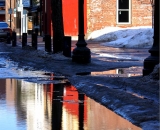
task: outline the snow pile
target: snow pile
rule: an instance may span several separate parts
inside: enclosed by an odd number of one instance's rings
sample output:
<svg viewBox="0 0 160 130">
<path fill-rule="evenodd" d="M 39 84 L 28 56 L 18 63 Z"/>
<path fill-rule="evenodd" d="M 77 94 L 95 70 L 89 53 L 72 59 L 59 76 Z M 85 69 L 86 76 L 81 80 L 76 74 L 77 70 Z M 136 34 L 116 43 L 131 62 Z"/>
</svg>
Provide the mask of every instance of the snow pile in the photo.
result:
<svg viewBox="0 0 160 130">
<path fill-rule="evenodd" d="M 103 29 L 95 31 L 89 35 L 88 39 L 87 40 L 100 42 L 104 42 L 100 44 L 104 46 L 120 47 L 131 48 L 151 48 L 153 43 L 153 31 L 152 27 L 146 26 L 148 27 L 135 27 L 127 28 L 111 27 L 107 27 Z"/>
</svg>

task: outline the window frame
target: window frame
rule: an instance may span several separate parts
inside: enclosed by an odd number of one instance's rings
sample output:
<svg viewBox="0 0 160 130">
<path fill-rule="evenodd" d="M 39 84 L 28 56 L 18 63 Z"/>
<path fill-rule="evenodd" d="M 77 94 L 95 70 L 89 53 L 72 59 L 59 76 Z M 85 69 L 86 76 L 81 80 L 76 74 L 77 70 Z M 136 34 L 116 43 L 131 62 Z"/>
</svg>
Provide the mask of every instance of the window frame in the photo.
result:
<svg viewBox="0 0 160 130">
<path fill-rule="evenodd" d="M 117 0 L 116 13 L 116 23 L 119 24 L 131 24 L 131 0 L 129 0 L 129 9 L 119 9 L 119 0 Z M 119 17 L 118 11 L 119 12 L 120 11 L 128 11 L 129 13 L 129 21 L 127 22 L 120 22 L 118 21 Z"/>
</svg>

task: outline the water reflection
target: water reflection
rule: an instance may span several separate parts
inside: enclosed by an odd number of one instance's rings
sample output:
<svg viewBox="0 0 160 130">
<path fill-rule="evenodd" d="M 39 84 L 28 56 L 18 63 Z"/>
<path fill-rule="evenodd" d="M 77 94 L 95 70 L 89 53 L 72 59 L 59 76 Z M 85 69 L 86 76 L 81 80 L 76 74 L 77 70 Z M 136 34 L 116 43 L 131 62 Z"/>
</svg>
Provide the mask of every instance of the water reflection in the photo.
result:
<svg viewBox="0 0 160 130">
<path fill-rule="evenodd" d="M 141 76 L 142 74 L 142 69 L 144 68 L 140 67 L 133 66 L 133 67 L 126 68 L 122 68 L 114 69 L 106 71 L 98 72 L 91 72 L 91 75 L 95 76 L 96 75 L 107 75 L 111 77 L 116 77 L 114 76 L 121 77 L 126 77 Z"/>
<path fill-rule="evenodd" d="M 134 130 L 141 130 L 132 124 L 101 105 L 97 103 L 93 100 L 87 97 L 82 93 L 77 91 L 75 87 L 71 85 L 67 84 L 39 84 L 35 83 L 27 82 L 23 80 L 7 79 L 0 79 L 0 125 L 2 130 L 115 130 L 119 129 Z"/>
<path fill-rule="evenodd" d="M 84 72 L 76 73 L 76 75 L 82 75 L 80 76 L 86 75 L 97 76 L 104 75 L 102 76 L 115 77 L 127 77 L 140 76 L 142 75 L 142 71 L 143 67 L 136 67 L 132 66 L 134 67 L 125 68 L 121 68 L 113 69 L 105 71 L 95 72 Z"/>
</svg>

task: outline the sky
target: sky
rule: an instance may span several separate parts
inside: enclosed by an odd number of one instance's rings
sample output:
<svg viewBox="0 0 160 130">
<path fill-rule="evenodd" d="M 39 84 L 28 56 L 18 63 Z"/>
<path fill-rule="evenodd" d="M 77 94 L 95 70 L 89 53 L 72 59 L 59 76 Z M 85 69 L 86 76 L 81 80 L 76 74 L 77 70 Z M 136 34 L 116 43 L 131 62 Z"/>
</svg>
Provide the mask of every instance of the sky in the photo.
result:
<svg viewBox="0 0 160 130">
<path fill-rule="evenodd" d="M 101 42 L 101 45 L 106 46 L 116 47 L 131 48 L 151 48 L 153 44 L 153 28 L 150 26 L 142 26 L 138 27 L 123 28 L 117 27 L 106 27 L 100 30 L 97 30 L 93 32 L 88 36 L 87 40 L 92 41 L 96 41 Z"/>
</svg>

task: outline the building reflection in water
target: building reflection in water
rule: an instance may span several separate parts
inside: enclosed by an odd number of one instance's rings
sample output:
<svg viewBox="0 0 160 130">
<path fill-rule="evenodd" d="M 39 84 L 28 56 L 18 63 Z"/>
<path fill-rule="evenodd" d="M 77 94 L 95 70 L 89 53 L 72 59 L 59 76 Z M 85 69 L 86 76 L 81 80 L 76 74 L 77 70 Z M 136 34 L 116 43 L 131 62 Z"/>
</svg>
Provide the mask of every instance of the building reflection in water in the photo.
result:
<svg viewBox="0 0 160 130">
<path fill-rule="evenodd" d="M 117 74 L 118 78 L 119 76 L 126 77 L 141 76 L 142 74 L 142 69 L 144 68 L 140 67 L 136 67 L 132 66 L 133 67 L 126 68 L 122 68 L 114 69 L 106 71 L 96 72 L 91 72 L 91 75 L 94 76 L 99 75 L 103 75 L 107 76 L 107 75 L 111 77 L 115 77 Z"/>
<path fill-rule="evenodd" d="M 0 124 L 1 128 L 6 130 L 9 129 L 16 130 L 20 129 L 33 130 L 72 130 L 70 129 L 77 130 L 111 130 L 122 129 L 141 130 L 140 128 L 131 124 L 131 123 L 112 112 L 93 100 L 87 97 L 82 93 L 77 91 L 75 87 L 71 85 L 67 84 L 48 84 L 46 85 L 29 82 L 23 80 L 7 79 L 0 79 L 0 120 Z"/>
</svg>

